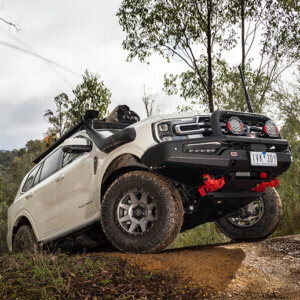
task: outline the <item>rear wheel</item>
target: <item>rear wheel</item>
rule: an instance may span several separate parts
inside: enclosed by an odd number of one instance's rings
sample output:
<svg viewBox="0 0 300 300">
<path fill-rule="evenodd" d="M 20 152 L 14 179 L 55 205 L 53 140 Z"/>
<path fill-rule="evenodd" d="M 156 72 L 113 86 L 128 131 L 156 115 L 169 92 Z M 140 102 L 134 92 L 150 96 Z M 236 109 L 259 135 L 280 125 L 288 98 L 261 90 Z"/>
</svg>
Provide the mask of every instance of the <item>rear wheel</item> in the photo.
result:
<svg viewBox="0 0 300 300">
<path fill-rule="evenodd" d="M 113 246 L 123 251 L 132 252 L 140 252 L 147 253 L 160 251 L 169 245 L 180 231 L 183 219 L 183 210 L 181 198 L 178 192 L 169 181 L 159 176 L 146 171 L 134 171 L 123 175 L 113 182 L 105 194 L 101 209 L 101 220 L 103 231 Z"/>
<path fill-rule="evenodd" d="M 22 225 L 18 230 L 14 238 L 13 245 L 13 252 L 16 253 L 23 252 L 32 253 L 36 252 L 38 248 L 38 244 L 36 238 L 32 229 L 29 225 Z"/>
<path fill-rule="evenodd" d="M 281 200 L 275 188 L 267 188 L 265 194 L 254 201 L 245 207 L 241 208 L 237 213 L 232 215 L 229 217 L 225 217 L 220 219 L 215 222 L 216 225 L 225 235 L 234 240 L 243 241 L 257 240 L 266 238 L 274 232 L 278 225 L 282 214 L 282 205 Z"/>
</svg>

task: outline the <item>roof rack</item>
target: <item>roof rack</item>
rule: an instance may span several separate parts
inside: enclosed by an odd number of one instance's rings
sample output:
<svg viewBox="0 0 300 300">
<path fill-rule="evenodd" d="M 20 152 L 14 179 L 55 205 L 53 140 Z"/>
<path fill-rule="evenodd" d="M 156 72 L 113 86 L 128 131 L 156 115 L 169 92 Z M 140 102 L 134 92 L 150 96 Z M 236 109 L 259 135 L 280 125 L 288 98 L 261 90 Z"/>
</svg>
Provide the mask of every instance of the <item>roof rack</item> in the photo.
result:
<svg viewBox="0 0 300 300">
<path fill-rule="evenodd" d="M 84 128 L 85 124 L 84 125 L 84 121 L 82 121 L 80 122 L 74 126 L 64 134 L 61 136 L 59 140 L 58 140 L 52 145 L 44 152 L 39 156 L 35 159 L 32 161 L 37 164 L 39 162 L 51 152 L 61 144 L 68 138 L 78 131 Z"/>
<path fill-rule="evenodd" d="M 39 156 L 35 159 L 32 161 L 36 164 L 38 163 L 51 152 L 64 142 L 65 140 L 77 132 L 86 128 L 86 123 L 89 119 L 84 118 L 86 119 L 79 122 L 79 123 L 74 126 L 64 134 L 52 145 L 44 152 Z M 131 124 L 119 123 L 107 123 L 101 120 L 97 119 L 93 119 L 92 122 L 92 126 L 95 130 L 100 129 L 123 129 L 129 126 Z"/>
</svg>

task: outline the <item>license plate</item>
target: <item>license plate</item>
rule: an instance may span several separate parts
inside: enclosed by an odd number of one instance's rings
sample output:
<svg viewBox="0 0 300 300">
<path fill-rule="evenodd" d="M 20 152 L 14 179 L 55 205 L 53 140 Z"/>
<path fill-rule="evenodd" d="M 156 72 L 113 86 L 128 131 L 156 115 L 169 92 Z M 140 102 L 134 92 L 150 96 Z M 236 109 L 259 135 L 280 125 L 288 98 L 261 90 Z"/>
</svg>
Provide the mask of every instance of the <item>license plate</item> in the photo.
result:
<svg viewBox="0 0 300 300">
<path fill-rule="evenodd" d="M 264 152 L 250 152 L 250 161 L 252 166 L 277 166 L 277 155 L 276 153 Z"/>
</svg>

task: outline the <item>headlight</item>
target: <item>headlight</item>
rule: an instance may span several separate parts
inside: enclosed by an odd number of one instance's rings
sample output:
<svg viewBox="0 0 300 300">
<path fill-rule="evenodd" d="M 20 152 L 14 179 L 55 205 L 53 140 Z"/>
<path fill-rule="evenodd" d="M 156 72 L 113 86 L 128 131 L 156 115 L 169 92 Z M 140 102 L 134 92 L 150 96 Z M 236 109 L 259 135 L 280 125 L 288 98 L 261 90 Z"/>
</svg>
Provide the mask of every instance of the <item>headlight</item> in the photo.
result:
<svg viewBox="0 0 300 300">
<path fill-rule="evenodd" d="M 278 136 L 279 138 L 279 131 L 277 127 L 273 121 L 269 120 L 265 123 L 264 127 L 264 131 L 268 136 L 277 138 Z"/>
<path fill-rule="evenodd" d="M 157 138 L 161 141 L 167 141 L 172 140 L 173 133 L 172 130 L 172 126 L 170 122 L 161 122 L 163 123 L 156 124 L 155 129 Z"/>
<path fill-rule="evenodd" d="M 155 138 L 160 142 L 176 140 L 179 140 L 191 138 L 196 138 L 203 137 L 202 133 L 201 135 L 199 131 L 199 130 L 192 132 L 188 131 L 185 133 L 178 134 L 176 130 L 177 126 L 184 126 L 192 124 L 195 122 L 194 118 L 188 118 L 186 119 L 174 119 L 160 122 L 160 123 L 153 124 L 153 129 Z"/>
<path fill-rule="evenodd" d="M 244 126 L 242 122 L 239 118 L 235 117 L 230 117 L 227 123 L 227 127 L 229 131 L 236 135 L 240 135 L 244 133 Z"/>
</svg>

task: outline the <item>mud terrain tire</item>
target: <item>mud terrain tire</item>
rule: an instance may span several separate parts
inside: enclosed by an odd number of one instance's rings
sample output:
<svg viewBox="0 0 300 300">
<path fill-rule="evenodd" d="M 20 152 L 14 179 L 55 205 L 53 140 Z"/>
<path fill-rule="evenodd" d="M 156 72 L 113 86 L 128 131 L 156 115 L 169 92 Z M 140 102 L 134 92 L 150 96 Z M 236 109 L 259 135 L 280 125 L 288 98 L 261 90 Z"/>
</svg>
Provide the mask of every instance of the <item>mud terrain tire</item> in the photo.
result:
<svg viewBox="0 0 300 300">
<path fill-rule="evenodd" d="M 273 233 L 277 227 L 281 218 L 282 212 L 282 203 L 280 197 L 277 192 L 275 188 L 266 188 L 266 192 L 261 198 L 264 205 L 264 209 L 263 214 L 259 221 L 251 226 L 247 227 L 242 227 L 236 226 L 225 217 L 220 219 L 215 222 L 216 226 L 220 229 L 220 231 L 228 237 L 233 240 L 240 241 L 252 241 L 264 239 Z"/>
<path fill-rule="evenodd" d="M 147 171 L 131 171 L 121 176 L 114 181 L 108 189 L 104 196 L 101 209 L 101 222 L 104 233 L 113 246 L 122 251 L 138 253 L 151 253 L 160 251 L 169 245 L 174 239 L 180 231 L 183 220 L 183 207 L 181 198 L 178 192 L 173 185 L 173 184 L 164 178 Z M 120 222 L 119 211 L 120 204 L 126 195 L 131 191 L 138 191 L 135 193 L 146 193 L 148 201 L 154 203 L 154 210 L 153 221 L 148 229 L 148 222 L 147 229 L 138 233 L 133 234 L 125 229 Z M 136 200 L 141 201 L 138 196 Z"/>
<path fill-rule="evenodd" d="M 37 251 L 38 249 L 38 244 L 34 233 L 31 227 L 27 225 L 22 225 L 18 230 L 14 238 L 13 245 L 13 253 L 25 252 L 29 253 L 33 253 Z"/>
</svg>

